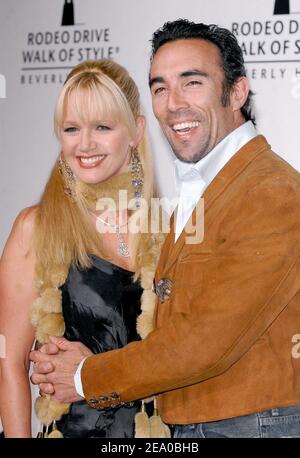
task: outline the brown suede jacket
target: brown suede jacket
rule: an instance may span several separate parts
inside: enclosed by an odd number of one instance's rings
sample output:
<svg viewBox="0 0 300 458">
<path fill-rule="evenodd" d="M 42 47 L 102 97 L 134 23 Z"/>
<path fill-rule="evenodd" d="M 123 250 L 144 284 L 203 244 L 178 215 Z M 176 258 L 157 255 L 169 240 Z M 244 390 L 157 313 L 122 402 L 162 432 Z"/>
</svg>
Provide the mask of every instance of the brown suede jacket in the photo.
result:
<svg viewBox="0 0 300 458">
<path fill-rule="evenodd" d="M 174 284 L 170 296 L 161 304 L 158 300 L 155 317 L 155 329 L 144 341 L 132 343 L 123 348 L 88 358 L 83 365 L 82 378 L 86 399 L 92 407 L 103 408 L 158 394 L 160 414 L 165 422 L 175 424 L 212 421 L 249 414 L 273 408 L 300 404 L 300 359 L 292 357 L 293 336 L 300 333 L 300 174 L 273 152 L 263 136 L 257 136 L 238 151 L 219 173 L 204 193 L 204 240 L 197 244 L 187 244 L 185 231 L 174 245 L 174 232 L 169 235 L 164 245 L 156 275 L 156 285 L 161 278 L 170 278 Z"/>
</svg>

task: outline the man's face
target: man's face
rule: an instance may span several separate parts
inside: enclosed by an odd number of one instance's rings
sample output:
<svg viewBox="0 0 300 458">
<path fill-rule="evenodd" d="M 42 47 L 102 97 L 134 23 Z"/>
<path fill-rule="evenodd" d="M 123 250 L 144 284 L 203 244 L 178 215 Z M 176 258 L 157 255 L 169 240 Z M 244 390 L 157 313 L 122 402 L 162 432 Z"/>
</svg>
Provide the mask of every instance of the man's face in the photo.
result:
<svg viewBox="0 0 300 458">
<path fill-rule="evenodd" d="M 231 104 L 231 97 L 229 96 L 228 106 L 224 107 L 221 101 L 223 90 L 224 76 L 219 49 L 214 44 L 202 39 L 182 39 L 167 43 L 160 47 L 154 57 L 150 72 L 150 81 L 153 111 L 176 156 L 181 160 L 188 162 L 197 162 L 207 154 L 226 136 L 236 128 L 234 120 L 234 111 Z"/>
</svg>

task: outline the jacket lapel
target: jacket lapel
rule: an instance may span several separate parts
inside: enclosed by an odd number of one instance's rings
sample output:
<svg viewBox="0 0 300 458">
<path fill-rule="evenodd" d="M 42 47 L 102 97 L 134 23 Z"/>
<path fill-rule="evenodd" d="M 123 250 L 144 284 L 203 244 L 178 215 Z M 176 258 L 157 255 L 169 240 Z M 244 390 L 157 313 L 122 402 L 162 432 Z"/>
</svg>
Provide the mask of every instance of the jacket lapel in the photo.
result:
<svg viewBox="0 0 300 458">
<path fill-rule="evenodd" d="M 244 171 L 253 160 L 266 149 L 270 149 L 270 146 L 262 135 L 260 135 L 251 140 L 236 153 L 217 175 L 207 188 L 202 197 L 204 198 L 204 218 L 215 200 L 219 198 L 227 187 L 232 184 L 237 177 Z M 172 217 L 170 228 L 170 233 L 166 239 L 165 244 L 167 249 L 163 251 L 161 260 L 164 264 L 163 271 L 167 273 L 177 260 L 182 249 L 185 244 L 186 237 L 190 236 L 184 229 L 175 244 L 175 235 L 174 218 Z M 188 222 L 191 223 L 191 219 L 195 219 L 196 215 L 196 210 L 195 208 Z"/>
</svg>

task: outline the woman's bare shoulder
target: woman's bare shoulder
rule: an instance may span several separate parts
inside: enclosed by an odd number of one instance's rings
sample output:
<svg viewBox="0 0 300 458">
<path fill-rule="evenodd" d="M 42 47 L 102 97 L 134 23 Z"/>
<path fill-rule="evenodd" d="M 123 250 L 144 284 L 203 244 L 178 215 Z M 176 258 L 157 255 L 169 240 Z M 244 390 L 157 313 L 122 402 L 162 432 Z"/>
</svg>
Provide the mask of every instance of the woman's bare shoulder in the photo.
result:
<svg viewBox="0 0 300 458">
<path fill-rule="evenodd" d="M 39 206 L 32 206 L 24 209 L 18 214 L 15 220 L 9 237 L 7 242 L 6 247 L 12 247 L 12 245 L 19 249 L 24 253 L 28 253 L 28 252 L 32 247 L 32 243 L 36 220 L 36 218 L 38 211 Z"/>
<path fill-rule="evenodd" d="M 21 227 L 25 230 L 32 230 L 34 226 L 36 217 L 38 212 L 39 207 L 40 206 L 36 205 L 35 206 L 27 207 L 20 211 L 16 218 L 14 225 Z"/>
</svg>

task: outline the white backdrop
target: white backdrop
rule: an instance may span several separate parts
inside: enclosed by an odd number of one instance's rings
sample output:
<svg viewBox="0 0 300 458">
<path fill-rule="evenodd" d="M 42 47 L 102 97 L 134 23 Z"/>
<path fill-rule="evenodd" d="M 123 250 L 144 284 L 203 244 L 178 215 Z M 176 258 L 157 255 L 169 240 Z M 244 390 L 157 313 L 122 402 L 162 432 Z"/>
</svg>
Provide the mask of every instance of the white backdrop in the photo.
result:
<svg viewBox="0 0 300 458">
<path fill-rule="evenodd" d="M 256 112 L 259 131 L 266 135 L 274 150 L 299 170 L 300 166 L 299 144 L 300 140 L 300 0 L 290 0 L 289 14 L 274 14 L 275 0 L 150 0 L 74 0 L 74 24 L 61 26 L 64 0 L 0 0 L 0 151 L 1 156 L 0 181 L 0 212 L 1 216 L 0 249 L 1 252 L 16 214 L 23 208 L 37 201 L 59 149 L 53 133 L 52 120 L 54 103 L 59 89 L 69 68 L 87 58 L 110 57 L 125 65 L 137 82 L 141 92 L 144 110 L 147 116 L 150 136 L 155 158 L 157 177 L 162 195 L 175 195 L 171 154 L 152 114 L 147 78 L 149 68 L 150 40 L 153 31 L 167 21 L 182 17 L 197 21 L 212 23 L 227 27 L 235 32 L 243 48 L 252 89 L 255 93 Z"/>
</svg>

